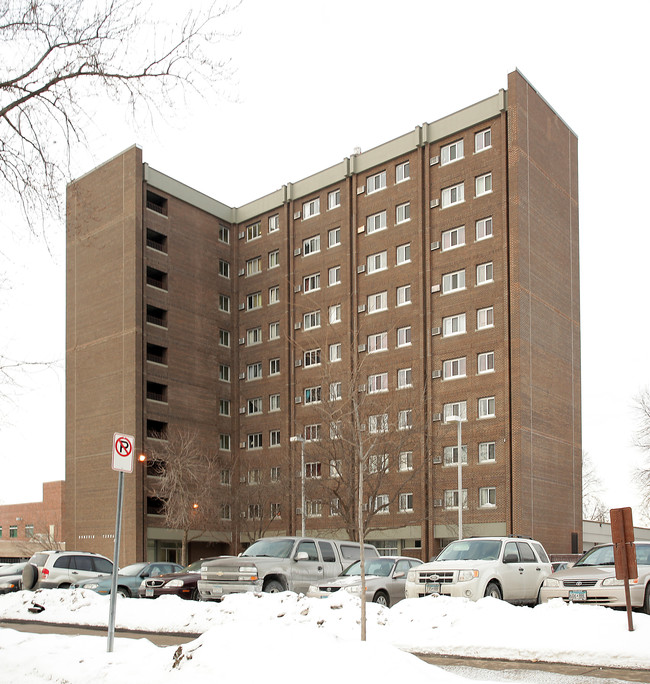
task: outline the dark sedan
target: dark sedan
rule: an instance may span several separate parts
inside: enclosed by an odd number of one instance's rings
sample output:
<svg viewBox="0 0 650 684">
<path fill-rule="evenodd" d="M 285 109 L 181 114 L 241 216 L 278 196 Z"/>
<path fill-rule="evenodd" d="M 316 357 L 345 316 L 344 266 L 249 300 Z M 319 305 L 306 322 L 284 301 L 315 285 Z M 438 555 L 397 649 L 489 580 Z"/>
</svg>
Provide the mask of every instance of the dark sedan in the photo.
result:
<svg viewBox="0 0 650 684">
<path fill-rule="evenodd" d="M 22 571 L 27 564 L 27 562 L 10 564 L 0 567 L 0 594 L 1 594 L 22 590 Z"/>
<path fill-rule="evenodd" d="M 138 592 L 139 598 L 156 598 L 163 595 L 175 595 L 185 599 L 199 600 L 199 593 L 197 587 L 197 583 L 200 578 L 200 568 L 203 563 L 214 560 L 220 557 L 212 557 L 198 560 L 192 563 L 179 572 L 171 573 L 145 579 L 140 586 Z"/>
</svg>

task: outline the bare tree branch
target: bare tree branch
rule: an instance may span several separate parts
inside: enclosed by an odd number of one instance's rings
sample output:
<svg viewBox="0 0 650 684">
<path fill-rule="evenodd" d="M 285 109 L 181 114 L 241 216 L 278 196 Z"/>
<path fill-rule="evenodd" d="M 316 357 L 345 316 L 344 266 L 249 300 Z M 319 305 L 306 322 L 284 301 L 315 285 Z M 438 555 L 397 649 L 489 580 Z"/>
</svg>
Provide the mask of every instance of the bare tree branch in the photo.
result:
<svg viewBox="0 0 650 684">
<path fill-rule="evenodd" d="M 645 388 L 636 399 L 636 406 L 639 417 L 639 427 L 636 433 L 634 443 L 644 454 L 644 460 L 641 466 L 636 469 L 635 476 L 636 485 L 641 496 L 642 509 L 645 515 L 650 518 L 650 388 Z"/>
</svg>

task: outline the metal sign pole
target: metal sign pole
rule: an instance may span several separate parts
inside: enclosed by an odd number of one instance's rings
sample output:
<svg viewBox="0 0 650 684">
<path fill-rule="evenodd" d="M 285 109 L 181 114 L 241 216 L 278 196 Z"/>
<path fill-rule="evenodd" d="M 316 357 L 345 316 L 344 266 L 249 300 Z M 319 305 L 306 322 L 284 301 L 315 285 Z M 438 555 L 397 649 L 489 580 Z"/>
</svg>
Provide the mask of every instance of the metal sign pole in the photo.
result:
<svg viewBox="0 0 650 684">
<path fill-rule="evenodd" d="M 119 471 L 118 476 L 117 510 L 116 517 L 114 548 L 114 559 L 111 586 L 108 631 L 107 652 L 113 652 L 117 590 L 117 578 L 118 572 L 121 529 L 122 509 L 123 497 L 124 475 L 124 471 Z"/>
</svg>

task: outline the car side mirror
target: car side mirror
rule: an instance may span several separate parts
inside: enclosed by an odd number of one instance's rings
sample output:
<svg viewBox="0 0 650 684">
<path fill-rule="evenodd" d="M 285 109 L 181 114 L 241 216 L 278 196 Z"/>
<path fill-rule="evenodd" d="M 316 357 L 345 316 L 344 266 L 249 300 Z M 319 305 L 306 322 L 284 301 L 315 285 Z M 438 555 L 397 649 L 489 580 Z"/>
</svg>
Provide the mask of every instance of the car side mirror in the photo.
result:
<svg viewBox="0 0 650 684">
<path fill-rule="evenodd" d="M 509 553 L 504 556 L 503 562 L 507 564 L 511 563 L 515 563 L 519 562 L 519 558 L 517 554 L 513 553 Z"/>
<path fill-rule="evenodd" d="M 307 552 L 301 551 L 295 555 L 294 560 L 295 562 L 301 561 L 308 560 L 309 556 Z"/>
<path fill-rule="evenodd" d="M 143 578 L 148 578 L 150 575 L 150 573 L 146 571 L 144 572 L 142 572 L 140 576 Z"/>
</svg>

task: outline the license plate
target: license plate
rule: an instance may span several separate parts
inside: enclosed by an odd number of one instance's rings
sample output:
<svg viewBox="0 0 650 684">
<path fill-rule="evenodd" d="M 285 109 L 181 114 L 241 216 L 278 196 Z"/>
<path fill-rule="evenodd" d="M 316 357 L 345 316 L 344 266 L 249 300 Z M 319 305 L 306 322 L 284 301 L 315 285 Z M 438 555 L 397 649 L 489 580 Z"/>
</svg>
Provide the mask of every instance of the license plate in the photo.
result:
<svg viewBox="0 0 650 684">
<path fill-rule="evenodd" d="M 153 597 L 154 595 L 154 589 L 152 588 L 148 588 L 147 586 L 146 591 L 146 597 Z"/>
<path fill-rule="evenodd" d="M 586 590 L 570 590 L 568 597 L 569 601 L 575 601 L 577 602 L 582 601 L 586 601 L 587 597 L 587 593 Z"/>
<path fill-rule="evenodd" d="M 223 588 L 220 586 L 213 586 L 211 592 L 213 594 L 222 594 L 223 592 Z"/>
<path fill-rule="evenodd" d="M 427 582 L 425 585 L 425 592 L 428 593 L 440 593 L 440 583 L 438 582 Z"/>
</svg>

